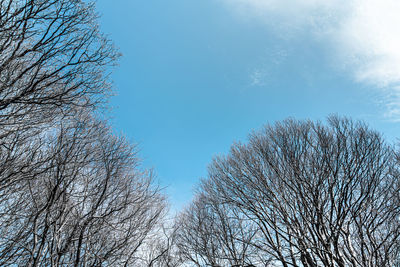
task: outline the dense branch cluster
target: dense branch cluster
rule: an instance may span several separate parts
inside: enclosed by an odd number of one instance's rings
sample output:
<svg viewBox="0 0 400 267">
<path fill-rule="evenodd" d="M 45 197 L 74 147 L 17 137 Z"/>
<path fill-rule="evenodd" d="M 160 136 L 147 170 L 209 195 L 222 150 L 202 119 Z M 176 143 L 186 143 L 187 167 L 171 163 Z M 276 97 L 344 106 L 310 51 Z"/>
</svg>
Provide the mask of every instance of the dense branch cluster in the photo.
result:
<svg viewBox="0 0 400 267">
<path fill-rule="evenodd" d="M 82 0 L 0 0 L 0 266 L 132 266 L 141 260 L 143 247 L 165 214 L 166 200 L 154 184 L 151 172 L 141 169 L 134 147 L 123 138 L 115 135 L 106 124 L 98 119 L 95 110 L 105 101 L 110 88 L 107 70 L 118 56 L 110 41 L 99 32 L 93 5 Z"/>
<path fill-rule="evenodd" d="M 400 217 L 399 172 L 399 159 L 394 147 L 386 144 L 380 135 L 361 123 L 332 116 L 327 124 L 289 120 L 267 127 L 262 131 L 252 135 L 248 144 L 235 144 L 228 156 L 216 158 L 209 168 L 209 178 L 203 181 L 197 198 L 178 220 L 181 231 L 177 245 L 185 258 L 196 266 L 300 266 L 308 267 L 327 266 L 346 267 L 399 266 Z"/>
</svg>

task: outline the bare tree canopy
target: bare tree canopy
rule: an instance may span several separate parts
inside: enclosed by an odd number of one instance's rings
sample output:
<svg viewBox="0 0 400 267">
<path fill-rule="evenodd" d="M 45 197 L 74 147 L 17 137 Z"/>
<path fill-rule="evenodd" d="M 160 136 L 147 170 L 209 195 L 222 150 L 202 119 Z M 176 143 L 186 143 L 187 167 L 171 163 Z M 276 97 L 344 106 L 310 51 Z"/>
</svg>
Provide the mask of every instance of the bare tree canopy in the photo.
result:
<svg viewBox="0 0 400 267">
<path fill-rule="evenodd" d="M 110 65 L 118 55 L 112 45 L 99 31 L 93 5 L 85 1 L 77 0 L 0 0 L 0 124 L 3 131 L 17 126 L 22 128 L 38 124 L 51 122 L 55 116 L 69 114 L 77 107 L 92 107 L 105 100 L 104 95 L 109 89 L 106 67 Z"/>
<path fill-rule="evenodd" d="M 302 266 L 306 267 L 327 266 L 364 266 L 398 266 L 400 225 L 399 180 L 399 159 L 394 147 L 385 143 L 382 136 L 362 123 L 343 118 L 331 116 L 326 126 L 318 122 L 288 120 L 252 134 L 248 144 L 234 144 L 228 156 L 216 158 L 210 166 L 208 179 L 204 180 L 199 194 L 208 199 L 206 203 L 194 202 L 180 223 L 188 232 L 182 232 L 182 253 L 205 259 L 200 263 L 192 259 L 196 266 L 220 266 L 221 253 L 215 256 L 224 246 L 229 246 L 230 240 L 213 244 L 220 234 L 213 234 L 215 225 L 221 231 L 222 218 L 229 230 L 224 230 L 224 234 L 233 233 L 242 229 L 253 229 L 254 225 L 258 229 L 250 239 L 245 236 L 234 234 L 235 247 L 246 244 L 259 250 L 269 262 L 258 263 L 252 261 L 253 266 Z M 210 217 L 210 214 L 218 215 L 223 214 L 220 218 Z M 239 220 L 240 225 L 229 224 Z M 214 206 L 214 210 L 211 214 L 208 209 Z M 228 256 L 224 259 L 234 259 Z M 224 214 L 217 212 L 223 210 Z"/>
<path fill-rule="evenodd" d="M 166 213 L 166 199 L 154 182 L 152 172 L 140 167 L 140 161 L 136 155 L 136 148 L 114 133 L 105 122 L 100 121 L 96 108 L 106 101 L 109 89 L 108 70 L 118 55 L 111 42 L 100 33 L 93 4 L 79 0 L 0 0 L 0 266 L 139 266 L 143 256 L 143 246 L 148 243 Z"/>
<path fill-rule="evenodd" d="M 212 196 L 208 196 L 201 194 L 192 204 L 188 209 L 184 211 L 178 219 L 177 224 L 179 230 L 177 236 L 177 245 L 179 253 L 184 261 L 193 263 L 197 266 L 253 266 L 253 264 L 263 264 L 264 267 L 269 261 L 269 257 L 265 255 L 252 243 L 258 234 L 258 229 L 257 225 L 253 224 L 240 213 L 230 207 L 232 206 L 220 203 Z"/>
<path fill-rule="evenodd" d="M 37 149 L 28 151 L 30 164 L 25 165 L 28 170 L 21 180 L 3 190 L 0 202 L 0 265 L 37 266 L 98 266 L 102 265 L 115 266 L 131 265 L 138 260 L 138 250 L 152 231 L 164 214 L 165 201 L 158 189 L 153 186 L 151 173 L 137 169 L 138 160 L 132 147 L 122 138 L 113 136 L 106 126 L 89 118 L 85 120 L 62 124 L 42 143 L 37 139 Z"/>
</svg>

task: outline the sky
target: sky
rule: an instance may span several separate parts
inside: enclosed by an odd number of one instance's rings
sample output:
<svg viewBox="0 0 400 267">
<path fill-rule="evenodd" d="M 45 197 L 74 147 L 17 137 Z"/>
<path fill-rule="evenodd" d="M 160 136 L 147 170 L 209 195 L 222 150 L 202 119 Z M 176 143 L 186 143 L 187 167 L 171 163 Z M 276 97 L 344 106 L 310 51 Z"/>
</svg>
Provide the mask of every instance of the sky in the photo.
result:
<svg viewBox="0 0 400 267">
<path fill-rule="evenodd" d="M 287 118 L 323 120 L 332 113 L 365 121 L 373 128 L 383 133 L 389 142 L 396 142 L 400 128 L 400 11 L 400 2 L 393 0 L 151 0 L 97 0 L 97 9 L 101 17 L 99 21 L 102 31 L 112 39 L 123 55 L 112 75 L 115 95 L 110 99 L 112 126 L 139 146 L 139 154 L 145 167 L 154 169 L 158 182 L 169 196 L 172 210 L 177 211 L 189 204 L 201 178 L 207 177 L 207 167 L 213 157 L 226 154 L 233 142 L 246 142 L 248 135 L 266 125 Z"/>
</svg>

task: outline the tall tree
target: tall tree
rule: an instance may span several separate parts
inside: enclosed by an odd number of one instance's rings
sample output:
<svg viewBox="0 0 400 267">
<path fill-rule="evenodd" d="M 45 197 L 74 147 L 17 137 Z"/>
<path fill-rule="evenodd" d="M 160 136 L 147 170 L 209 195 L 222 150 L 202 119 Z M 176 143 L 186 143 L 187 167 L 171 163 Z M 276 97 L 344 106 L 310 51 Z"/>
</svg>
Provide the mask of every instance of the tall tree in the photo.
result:
<svg viewBox="0 0 400 267">
<path fill-rule="evenodd" d="M 272 126 L 267 126 L 263 131 L 252 134 L 248 144 L 234 144 L 228 156 L 216 158 L 210 166 L 208 179 L 203 182 L 202 194 L 216 198 L 220 206 L 228 206 L 231 211 L 239 212 L 252 224 L 257 225 L 260 235 L 248 241 L 275 260 L 271 263 L 280 266 L 341 266 L 395 266 L 398 259 L 400 228 L 399 161 L 394 147 L 386 143 L 380 134 L 368 128 L 365 124 L 348 119 L 331 116 L 326 126 L 318 122 L 287 120 Z M 196 220 L 192 214 L 191 220 Z"/>
<path fill-rule="evenodd" d="M 36 170 L 26 174 L 23 180 L 8 189 L 7 194 L 0 201 L 1 212 L 0 221 L 0 265 L 15 264 L 29 266 L 97 266 L 102 265 L 115 266 L 132 265 L 138 258 L 138 251 L 153 231 L 158 222 L 165 212 L 165 201 L 163 196 L 152 184 L 151 173 L 139 171 L 134 149 L 122 138 L 114 136 L 103 123 L 94 121 L 90 117 L 85 120 L 62 124 L 41 145 L 36 153 L 29 159 Z"/>
<path fill-rule="evenodd" d="M 163 195 L 154 184 L 151 172 L 140 167 L 135 148 L 124 139 L 114 134 L 105 123 L 98 120 L 97 108 L 106 102 L 109 89 L 108 70 L 118 55 L 112 44 L 99 30 L 93 3 L 81 0 L 0 0 L 0 266 L 133 266 L 141 257 L 141 250 L 151 236 L 165 214 L 166 202 Z"/>
<path fill-rule="evenodd" d="M 118 55 L 110 41 L 101 34 L 96 23 L 97 19 L 93 4 L 79 0 L 0 0 L 0 125 L 2 136 L 17 128 L 24 128 L 51 122 L 58 116 L 73 115 L 75 108 L 80 107 L 90 108 L 105 100 L 104 95 L 109 89 L 107 68 Z"/>
<path fill-rule="evenodd" d="M 212 195 L 199 194 L 196 199 L 180 216 L 177 221 L 178 232 L 177 233 L 177 246 L 180 252 L 181 257 L 188 263 L 192 263 L 196 266 L 256 266 L 253 264 L 261 264 L 266 267 L 270 261 L 268 255 L 264 255 L 254 244 L 254 240 L 259 236 L 258 226 L 246 219 L 240 211 L 236 210 L 231 206 L 220 202 Z"/>
</svg>

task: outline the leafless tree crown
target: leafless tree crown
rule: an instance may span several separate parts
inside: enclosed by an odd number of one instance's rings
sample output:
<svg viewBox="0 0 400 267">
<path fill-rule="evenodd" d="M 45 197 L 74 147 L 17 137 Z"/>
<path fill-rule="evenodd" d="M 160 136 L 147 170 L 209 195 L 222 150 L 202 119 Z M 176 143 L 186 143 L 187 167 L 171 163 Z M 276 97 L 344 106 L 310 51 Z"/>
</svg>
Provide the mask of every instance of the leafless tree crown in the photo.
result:
<svg viewBox="0 0 400 267">
<path fill-rule="evenodd" d="M 99 32 L 93 5 L 80 0 L 0 0 L 0 124 L 3 131 L 11 126 L 27 127 L 28 125 L 52 122 L 56 116 L 70 114 L 77 107 L 92 107 L 104 100 L 104 95 L 109 89 L 107 68 L 118 55 L 111 42 Z"/>
<path fill-rule="evenodd" d="M 359 122 L 332 116 L 326 125 L 309 121 L 288 120 L 252 134 L 248 144 L 234 144 L 228 156 L 215 158 L 209 169 L 209 176 L 203 183 L 197 199 L 178 221 L 183 227 L 180 240 L 181 252 L 197 266 L 292 266 L 314 267 L 319 266 L 364 266 L 398 266 L 400 225 L 399 184 L 399 159 L 394 147 L 386 144 L 381 135 Z"/>
<path fill-rule="evenodd" d="M 151 171 L 142 169 L 133 146 L 110 130 L 106 123 L 99 120 L 95 109 L 106 101 L 109 89 L 108 70 L 118 55 L 111 42 L 99 31 L 93 4 L 79 0 L 0 0 L 0 266 L 140 266 L 143 246 L 147 244 L 165 214 L 166 202 L 163 195 L 154 183 Z"/>
</svg>

